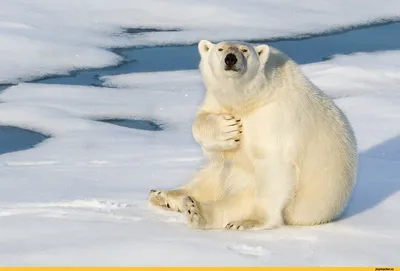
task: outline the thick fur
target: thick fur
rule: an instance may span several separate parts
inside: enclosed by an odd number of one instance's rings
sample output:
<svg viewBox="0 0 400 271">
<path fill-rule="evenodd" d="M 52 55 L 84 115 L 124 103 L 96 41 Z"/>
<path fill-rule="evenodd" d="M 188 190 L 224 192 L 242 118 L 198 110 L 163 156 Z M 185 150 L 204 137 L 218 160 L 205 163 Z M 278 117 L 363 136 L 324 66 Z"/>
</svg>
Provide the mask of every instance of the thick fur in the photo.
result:
<svg viewBox="0 0 400 271">
<path fill-rule="evenodd" d="M 280 51 L 266 45 L 253 46 L 247 43 L 237 42 L 223 42 L 216 44 L 204 40 L 199 43 L 199 50 L 201 57 L 200 68 L 207 91 L 193 126 L 193 136 L 202 147 L 209 161 L 186 186 L 170 191 L 151 190 L 150 201 L 154 204 L 170 210 L 183 212 L 188 218 L 189 225 L 196 228 L 207 229 L 227 228 L 232 230 L 259 229 L 271 229 L 285 224 L 292 225 L 313 225 L 330 222 L 342 213 L 350 197 L 356 180 L 357 160 L 356 140 L 347 118 L 331 100 L 306 78 L 296 63 Z M 235 66 L 227 67 L 225 59 L 229 53 L 234 54 L 237 60 Z"/>
</svg>

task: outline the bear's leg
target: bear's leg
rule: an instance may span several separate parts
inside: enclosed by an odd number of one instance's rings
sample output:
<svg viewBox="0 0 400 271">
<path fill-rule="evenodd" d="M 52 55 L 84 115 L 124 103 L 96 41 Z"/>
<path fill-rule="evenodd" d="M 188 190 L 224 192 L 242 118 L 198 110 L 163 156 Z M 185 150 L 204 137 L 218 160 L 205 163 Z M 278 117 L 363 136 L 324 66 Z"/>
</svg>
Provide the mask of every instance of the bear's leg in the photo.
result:
<svg viewBox="0 0 400 271">
<path fill-rule="evenodd" d="M 187 196 L 191 196 L 197 200 L 203 202 L 214 201 L 221 192 L 218 180 L 218 176 L 222 170 L 222 166 L 210 163 L 203 168 L 195 174 L 194 178 L 187 184 L 182 187 L 170 191 L 154 190 L 150 190 L 150 201 L 153 205 L 158 206 L 170 211 L 174 211 L 181 212 L 182 208 L 182 197 Z"/>
<path fill-rule="evenodd" d="M 197 201 L 202 202 L 212 202 L 217 200 L 224 191 L 224 187 L 221 181 L 221 177 L 223 169 L 223 165 L 214 164 L 210 164 L 205 167 L 199 171 L 189 183 L 184 186 L 188 190 L 187 196 L 191 196 L 193 198 Z"/>
<path fill-rule="evenodd" d="M 292 196 L 292 192 L 294 184 L 294 175 L 293 166 L 288 163 L 282 162 L 283 161 L 276 156 L 272 159 L 259 160 L 255 162 L 256 184 L 256 205 L 261 209 L 261 213 L 264 213 L 263 218 L 264 220 L 262 224 L 256 227 L 260 229 L 270 229 L 282 226 L 284 224 L 283 211 L 287 203 Z"/>
<path fill-rule="evenodd" d="M 182 188 L 178 189 L 172 190 L 171 191 L 151 190 L 150 193 L 150 201 L 152 205 L 158 206 L 170 211 L 174 211 L 181 212 L 182 207 L 181 206 L 181 201 L 182 197 L 187 195 L 187 193 L 186 189 Z"/>
</svg>

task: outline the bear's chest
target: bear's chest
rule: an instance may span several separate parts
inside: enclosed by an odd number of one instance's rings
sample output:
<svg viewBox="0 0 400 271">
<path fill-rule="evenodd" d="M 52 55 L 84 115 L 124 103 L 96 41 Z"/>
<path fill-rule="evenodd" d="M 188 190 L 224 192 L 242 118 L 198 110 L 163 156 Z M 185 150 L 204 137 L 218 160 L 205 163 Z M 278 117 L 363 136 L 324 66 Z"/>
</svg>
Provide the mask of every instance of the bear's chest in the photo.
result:
<svg viewBox="0 0 400 271">
<path fill-rule="evenodd" d="M 266 156 L 272 154 L 281 154 L 285 156 L 290 156 L 295 152 L 297 139 L 298 135 L 296 123 L 287 115 L 279 104 L 271 104 L 261 108 L 249 114 L 241 116 L 242 128 L 241 145 L 237 152 L 244 155 L 252 161 L 258 159 L 262 159 Z"/>
</svg>

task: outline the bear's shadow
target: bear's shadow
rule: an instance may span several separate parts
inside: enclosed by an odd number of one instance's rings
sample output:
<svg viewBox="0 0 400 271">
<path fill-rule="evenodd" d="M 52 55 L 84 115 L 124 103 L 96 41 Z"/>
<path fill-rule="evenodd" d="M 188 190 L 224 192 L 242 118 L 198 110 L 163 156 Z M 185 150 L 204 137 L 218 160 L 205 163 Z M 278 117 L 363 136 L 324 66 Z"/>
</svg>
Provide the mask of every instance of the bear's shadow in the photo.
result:
<svg viewBox="0 0 400 271">
<path fill-rule="evenodd" d="M 357 183 L 354 192 L 346 210 L 342 216 L 341 219 L 350 217 L 371 209 L 395 193 L 400 190 L 400 135 L 399 135 L 367 150 L 359 154 L 359 165 Z"/>
</svg>

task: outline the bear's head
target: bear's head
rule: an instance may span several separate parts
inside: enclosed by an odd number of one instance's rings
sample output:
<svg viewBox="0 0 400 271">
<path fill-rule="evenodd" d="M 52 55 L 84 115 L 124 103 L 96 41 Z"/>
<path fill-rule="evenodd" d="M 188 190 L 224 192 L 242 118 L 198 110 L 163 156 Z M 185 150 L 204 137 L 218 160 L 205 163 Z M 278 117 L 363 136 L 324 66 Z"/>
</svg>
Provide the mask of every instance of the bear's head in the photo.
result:
<svg viewBox="0 0 400 271">
<path fill-rule="evenodd" d="M 254 79 L 264 67 L 269 55 L 269 45 L 262 45 L 254 46 L 248 43 L 242 42 L 230 42 L 226 41 L 215 44 L 206 40 L 201 40 L 198 45 L 198 49 L 201 57 L 200 68 L 204 78 L 208 81 L 216 81 L 223 84 L 226 81 L 239 81 L 243 83 L 246 83 Z"/>
</svg>

